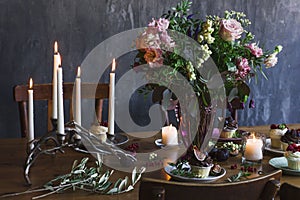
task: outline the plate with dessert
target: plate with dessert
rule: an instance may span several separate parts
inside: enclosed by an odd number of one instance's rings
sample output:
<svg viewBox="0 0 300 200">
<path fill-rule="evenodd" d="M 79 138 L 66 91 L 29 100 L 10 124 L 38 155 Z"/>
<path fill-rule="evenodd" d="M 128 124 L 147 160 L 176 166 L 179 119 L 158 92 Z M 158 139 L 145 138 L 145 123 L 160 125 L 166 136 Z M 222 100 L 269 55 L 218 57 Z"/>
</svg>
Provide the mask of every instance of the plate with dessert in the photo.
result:
<svg viewBox="0 0 300 200">
<path fill-rule="evenodd" d="M 195 146 L 193 146 L 192 149 L 189 149 L 186 154 L 186 155 L 182 157 L 187 159 L 180 159 L 175 163 L 170 163 L 164 167 L 165 172 L 169 175 L 175 180 L 182 181 L 189 181 L 194 182 L 192 181 L 209 182 L 214 181 L 221 178 L 226 174 L 226 170 L 219 165 L 214 163 L 210 156 L 206 153 L 202 152 Z"/>
<path fill-rule="evenodd" d="M 270 137 L 268 140 L 267 138 L 265 150 L 269 151 L 270 152 L 280 154 L 284 154 L 284 153 L 287 148 L 289 144 L 294 144 L 292 143 L 299 144 L 300 144 L 300 129 L 289 129 L 286 124 L 273 124 L 270 126 L 270 130 L 269 133 Z"/>
<path fill-rule="evenodd" d="M 226 174 L 226 170 L 223 168 L 216 165 L 209 166 L 205 169 L 203 167 L 192 169 L 195 166 L 191 166 L 191 168 L 185 172 L 180 172 L 176 167 L 171 165 L 167 165 L 164 169 L 167 174 L 171 176 L 174 180 L 182 181 L 195 182 L 209 182 L 214 181 L 221 178 Z M 205 170 L 207 171 L 208 170 L 209 171 L 208 176 L 201 177 L 203 173 L 205 173 Z M 219 168 L 217 173 L 214 173 L 214 167 Z"/>
<path fill-rule="evenodd" d="M 293 144 L 288 145 L 287 149 L 284 153 L 284 156 L 282 157 L 278 157 L 270 159 L 269 164 L 274 167 L 282 170 L 284 174 L 295 175 L 300 176 L 300 145 L 295 143 Z"/>
</svg>

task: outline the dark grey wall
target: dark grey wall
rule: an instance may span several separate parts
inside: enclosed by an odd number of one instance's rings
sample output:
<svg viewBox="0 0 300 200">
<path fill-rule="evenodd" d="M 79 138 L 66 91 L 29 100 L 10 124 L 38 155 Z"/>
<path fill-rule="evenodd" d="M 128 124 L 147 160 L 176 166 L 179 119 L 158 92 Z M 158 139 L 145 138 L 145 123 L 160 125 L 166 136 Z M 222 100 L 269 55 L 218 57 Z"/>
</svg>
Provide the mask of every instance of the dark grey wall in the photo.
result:
<svg viewBox="0 0 300 200">
<path fill-rule="evenodd" d="M 19 125 L 17 105 L 13 100 L 12 90 L 14 85 L 27 83 L 29 76 L 33 78 L 35 83 L 47 83 L 52 81 L 52 66 L 53 42 L 58 39 L 60 52 L 63 56 L 64 80 L 69 82 L 74 80 L 76 68 L 96 45 L 113 35 L 129 29 L 146 26 L 152 17 L 158 17 L 166 10 L 175 5 L 179 1 L 165 0 L 156 1 L 142 0 L 55 0 L 0 0 L 0 99 L 0 137 L 19 137 Z M 229 9 L 245 12 L 252 21 L 251 29 L 258 40 L 268 48 L 272 48 L 277 44 L 282 44 L 284 48 L 283 52 L 279 55 L 279 61 L 276 67 L 266 72 L 270 80 L 263 80 L 260 76 L 258 84 L 252 83 L 252 94 L 256 101 L 256 108 L 251 110 L 245 109 L 239 113 L 241 125 L 254 125 L 276 123 L 280 122 L 293 123 L 299 122 L 300 105 L 298 102 L 300 91 L 298 80 L 300 73 L 299 54 L 300 8 L 300 1 L 296 0 L 217 0 L 213 1 L 207 0 L 194 1 L 193 10 L 200 12 L 202 16 L 209 14 L 222 14 L 224 10 Z M 41 103 L 35 106 L 42 108 L 36 109 L 36 128 L 40 133 L 45 125 L 46 113 L 45 104 Z M 127 64 L 120 67 L 129 68 L 131 63 Z M 138 109 L 144 107 L 139 105 Z"/>
</svg>

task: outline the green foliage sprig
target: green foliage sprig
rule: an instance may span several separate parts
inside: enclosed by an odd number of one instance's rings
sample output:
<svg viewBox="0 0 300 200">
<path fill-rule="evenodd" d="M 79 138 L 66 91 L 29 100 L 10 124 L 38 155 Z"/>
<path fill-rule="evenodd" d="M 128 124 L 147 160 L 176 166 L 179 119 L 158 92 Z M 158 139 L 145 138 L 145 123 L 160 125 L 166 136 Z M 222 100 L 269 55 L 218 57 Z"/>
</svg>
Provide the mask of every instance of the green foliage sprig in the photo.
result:
<svg viewBox="0 0 300 200">
<path fill-rule="evenodd" d="M 133 190 L 135 185 L 140 179 L 143 172 L 146 172 L 144 167 L 138 171 L 135 167 L 132 172 L 131 183 L 127 176 L 124 178 L 120 178 L 115 182 L 110 181 L 110 178 L 114 171 L 115 170 L 107 170 L 102 174 L 102 160 L 99 155 L 94 167 L 88 167 L 87 164 L 89 158 L 84 158 L 78 163 L 77 159 L 74 162 L 71 171 L 68 173 L 57 177 L 51 180 L 44 185 L 43 188 L 33 190 L 29 190 L 24 192 L 9 194 L 1 196 L 0 198 L 25 194 L 44 191 L 48 191 L 49 192 L 32 198 L 33 199 L 37 199 L 42 198 L 48 196 L 52 194 L 59 193 L 70 189 L 74 191 L 79 190 L 101 194 L 118 194 L 126 192 Z"/>
</svg>

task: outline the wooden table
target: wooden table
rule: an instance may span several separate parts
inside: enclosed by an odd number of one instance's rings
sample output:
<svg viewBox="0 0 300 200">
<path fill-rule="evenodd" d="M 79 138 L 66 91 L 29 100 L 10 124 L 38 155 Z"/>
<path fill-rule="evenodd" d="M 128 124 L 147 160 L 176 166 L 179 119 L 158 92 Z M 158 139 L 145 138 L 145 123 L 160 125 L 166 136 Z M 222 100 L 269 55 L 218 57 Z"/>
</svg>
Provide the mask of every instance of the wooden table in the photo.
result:
<svg viewBox="0 0 300 200">
<path fill-rule="evenodd" d="M 0 139 L 0 154 L 1 158 L 0 165 L 0 195 L 7 193 L 20 192 L 30 189 L 25 183 L 23 176 L 23 168 L 26 156 L 26 139 Z M 72 164 L 75 159 L 80 160 L 84 157 L 89 156 L 93 160 L 94 158 L 89 155 L 76 152 L 70 149 L 66 149 L 66 153 L 64 154 L 59 153 L 55 156 L 43 155 L 39 157 L 34 165 L 31 169 L 30 177 L 33 184 L 31 188 L 39 187 L 55 177 L 69 172 Z M 81 191 L 74 192 L 70 191 L 59 194 L 51 195 L 43 199 L 83 199 L 90 200 L 88 199 L 114 200 L 121 199 L 119 200 L 129 199 L 131 200 L 138 199 L 139 185 L 138 183 L 134 190 L 127 193 L 116 195 L 99 195 Z M 230 166 L 234 163 L 240 163 L 240 157 L 234 157 L 236 158 L 231 158 L 227 161 L 220 163 L 227 171 L 226 177 L 217 181 L 220 182 L 225 181 L 227 177 L 238 172 L 238 168 L 236 171 L 230 170 Z M 132 142 L 140 143 L 141 148 L 148 149 L 157 148 L 153 142 L 157 136 L 148 139 L 144 142 L 140 139 L 133 140 Z M 169 176 L 165 174 L 163 170 L 157 170 L 159 171 L 150 172 L 143 175 L 145 176 L 160 179 L 165 179 L 170 180 Z M 300 186 L 300 177 L 283 175 L 281 181 Z M 268 126 L 259 126 L 257 127 L 240 127 L 240 129 L 248 131 L 255 131 L 268 134 Z M 263 166 L 263 171 L 271 171 L 275 169 L 268 165 L 268 160 L 275 155 L 266 154 L 264 157 Z M 29 194 L 7 198 L 10 199 L 29 199 L 42 193 L 35 193 L 33 194 Z M 128 173 L 117 171 L 113 178 L 120 177 L 131 176 Z M 300 127 L 300 124 L 291 126 L 289 127 Z"/>
<path fill-rule="evenodd" d="M 252 126 L 245 127 L 247 126 L 241 127 L 239 128 L 242 130 L 243 130 L 251 132 L 251 131 L 263 133 L 269 136 L 269 126 L 265 126 L 261 125 L 263 126 L 256 126 L 250 127 Z M 300 176 L 295 176 L 283 175 L 281 179 L 281 182 L 287 182 L 294 185 L 300 186 Z M 300 128 L 300 124 L 290 124 L 288 125 L 289 129 L 296 129 Z M 275 156 L 279 156 L 277 155 L 271 155 L 272 157 Z"/>
</svg>

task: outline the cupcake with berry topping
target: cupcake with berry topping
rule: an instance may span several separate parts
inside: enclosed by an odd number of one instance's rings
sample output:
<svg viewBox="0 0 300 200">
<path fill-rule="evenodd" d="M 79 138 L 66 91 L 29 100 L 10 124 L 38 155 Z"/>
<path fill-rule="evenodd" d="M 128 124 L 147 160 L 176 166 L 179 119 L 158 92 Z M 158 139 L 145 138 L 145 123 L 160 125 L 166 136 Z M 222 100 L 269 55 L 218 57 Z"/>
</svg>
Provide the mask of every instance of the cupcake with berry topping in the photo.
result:
<svg viewBox="0 0 300 200">
<path fill-rule="evenodd" d="M 292 130 L 288 130 L 281 138 L 281 141 L 282 149 L 285 150 L 287 149 L 288 145 L 293 143 L 298 144 L 300 144 L 300 129 L 290 129 Z"/>
<path fill-rule="evenodd" d="M 300 145 L 298 144 L 293 143 L 293 144 L 288 145 L 287 149 L 285 153 L 285 157 L 286 157 L 288 164 L 288 168 L 295 170 L 300 170 Z"/>
<path fill-rule="evenodd" d="M 238 125 L 236 121 L 231 117 L 227 117 L 225 120 L 224 127 L 220 135 L 220 138 L 232 138 L 237 130 L 238 129 Z"/>
<path fill-rule="evenodd" d="M 281 149 L 281 138 L 288 130 L 288 128 L 286 124 L 272 124 L 270 127 L 269 136 L 270 134 L 271 142 L 271 147 L 274 148 Z"/>
</svg>

